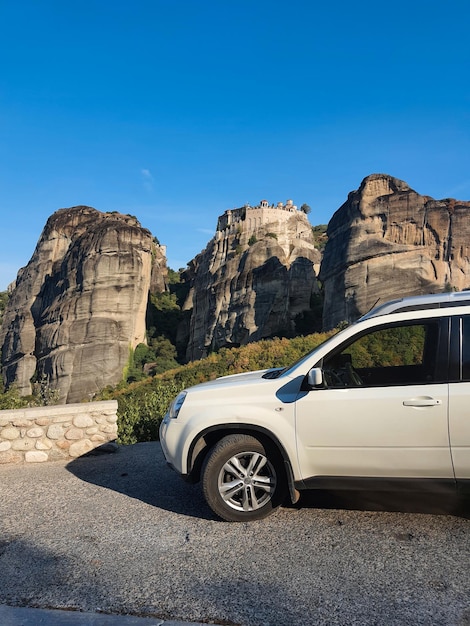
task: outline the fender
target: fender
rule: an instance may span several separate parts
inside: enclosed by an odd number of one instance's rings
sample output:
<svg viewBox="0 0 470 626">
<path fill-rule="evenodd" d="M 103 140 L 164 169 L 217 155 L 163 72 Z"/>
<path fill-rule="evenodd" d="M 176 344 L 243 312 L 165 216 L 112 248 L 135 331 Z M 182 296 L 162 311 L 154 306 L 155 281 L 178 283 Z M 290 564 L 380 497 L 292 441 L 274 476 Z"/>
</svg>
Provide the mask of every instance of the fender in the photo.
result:
<svg viewBox="0 0 470 626">
<path fill-rule="evenodd" d="M 277 437 L 272 432 L 267 429 L 257 425 L 234 423 L 225 423 L 227 424 L 213 425 L 208 427 L 199 433 L 190 444 L 187 461 L 188 474 L 184 477 L 187 481 L 193 483 L 199 481 L 202 464 L 209 448 L 217 441 L 227 434 L 237 433 L 244 434 L 254 434 L 262 435 L 261 439 L 270 442 L 279 453 L 284 465 L 284 469 L 288 485 L 291 502 L 294 504 L 299 500 L 300 495 L 294 483 L 294 476 L 290 458 L 283 445 Z"/>
</svg>

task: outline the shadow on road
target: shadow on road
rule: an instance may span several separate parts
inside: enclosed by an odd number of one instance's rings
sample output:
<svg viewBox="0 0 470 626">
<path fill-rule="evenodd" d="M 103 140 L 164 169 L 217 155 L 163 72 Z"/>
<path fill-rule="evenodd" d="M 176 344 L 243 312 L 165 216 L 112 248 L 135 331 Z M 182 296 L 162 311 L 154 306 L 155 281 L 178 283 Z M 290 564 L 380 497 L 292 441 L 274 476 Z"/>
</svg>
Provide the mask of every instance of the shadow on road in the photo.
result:
<svg viewBox="0 0 470 626">
<path fill-rule="evenodd" d="M 151 442 L 120 447 L 116 453 L 81 457 L 68 464 L 67 469 L 80 479 L 142 501 L 152 506 L 182 515 L 212 520 L 216 519 L 204 501 L 199 485 L 188 485 L 166 465 L 159 442 Z M 299 503 L 291 508 L 311 508 L 398 512 L 452 515 L 470 519 L 470 510 L 468 502 L 449 492 L 403 493 L 390 492 L 319 491 L 303 492 Z"/>
<path fill-rule="evenodd" d="M 373 511 L 451 515 L 470 519 L 470 508 L 467 501 L 455 494 L 447 492 L 414 492 L 410 493 L 398 492 L 352 491 L 319 491 L 314 490 L 307 492 L 303 492 L 300 500 L 296 507 L 305 508 L 335 509 Z"/>
<path fill-rule="evenodd" d="M 94 455 L 81 457 L 69 463 L 65 468 L 81 480 L 117 492 L 159 508 L 183 515 L 205 519 L 216 519 L 205 503 L 198 485 L 189 485 L 167 466 L 159 442 L 149 442 L 126 446 L 120 446 L 117 452 L 109 454 Z"/>
</svg>

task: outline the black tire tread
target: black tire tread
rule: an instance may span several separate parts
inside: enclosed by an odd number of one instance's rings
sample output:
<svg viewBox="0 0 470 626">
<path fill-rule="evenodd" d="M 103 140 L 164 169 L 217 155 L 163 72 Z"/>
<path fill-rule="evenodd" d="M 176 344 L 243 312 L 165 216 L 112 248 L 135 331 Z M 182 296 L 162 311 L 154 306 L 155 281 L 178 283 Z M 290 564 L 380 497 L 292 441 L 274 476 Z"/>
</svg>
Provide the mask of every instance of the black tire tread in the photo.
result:
<svg viewBox="0 0 470 626">
<path fill-rule="evenodd" d="M 202 489 L 207 503 L 216 515 L 226 521 L 250 521 L 264 518 L 273 512 L 282 502 L 286 494 L 286 484 L 283 474 L 282 467 L 276 454 L 256 438 L 250 435 L 237 433 L 226 436 L 217 442 L 209 452 L 204 462 L 202 470 Z M 227 506 L 222 500 L 215 485 L 214 477 L 218 475 L 220 464 L 235 455 L 244 451 L 258 452 L 268 457 L 275 469 L 277 478 L 277 486 L 272 498 L 264 507 L 255 511 L 245 512 L 237 511 Z"/>
</svg>

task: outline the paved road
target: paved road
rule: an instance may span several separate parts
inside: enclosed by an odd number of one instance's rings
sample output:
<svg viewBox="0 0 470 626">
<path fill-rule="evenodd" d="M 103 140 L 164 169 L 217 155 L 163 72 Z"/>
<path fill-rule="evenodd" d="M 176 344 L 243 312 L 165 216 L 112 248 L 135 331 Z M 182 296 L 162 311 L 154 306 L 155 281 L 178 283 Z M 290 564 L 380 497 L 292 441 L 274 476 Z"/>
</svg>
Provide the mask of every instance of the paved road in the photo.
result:
<svg viewBox="0 0 470 626">
<path fill-rule="evenodd" d="M 457 503 L 443 497 L 422 497 L 411 501 L 368 495 L 367 499 L 335 494 L 303 499 L 297 508 L 283 508 L 266 520 L 249 524 L 229 524 L 217 521 L 203 502 L 199 487 L 188 486 L 166 467 L 158 443 L 123 447 L 115 454 L 79 459 L 71 463 L 0 467 L 0 604 L 151 617 L 155 619 L 250 626 L 336 624 L 388 624 L 470 625 L 470 515 L 457 509 Z"/>
<path fill-rule="evenodd" d="M 70 610 L 47 609 L 24 607 L 14 607 L 0 604 L 0 626 L 206 626 L 202 624 L 198 624 L 180 621 L 168 621 L 157 618 L 132 616 L 117 614 L 111 614 Z"/>
</svg>

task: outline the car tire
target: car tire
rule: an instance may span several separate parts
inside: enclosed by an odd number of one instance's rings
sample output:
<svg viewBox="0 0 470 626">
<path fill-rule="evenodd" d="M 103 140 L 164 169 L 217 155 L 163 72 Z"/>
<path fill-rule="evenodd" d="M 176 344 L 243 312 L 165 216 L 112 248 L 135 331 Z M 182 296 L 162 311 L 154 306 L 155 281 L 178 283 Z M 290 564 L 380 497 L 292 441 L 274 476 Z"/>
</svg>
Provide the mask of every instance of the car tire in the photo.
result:
<svg viewBox="0 0 470 626">
<path fill-rule="evenodd" d="M 272 513 L 274 509 L 281 505 L 286 495 L 286 483 L 280 456 L 273 447 L 264 444 L 255 437 L 242 434 L 233 434 L 225 437 L 215 444 L 206 457 L 202 470 L 202 486 L 205 499 L 213 512 L 225 521 L 249 521 L 261 519 Z"/>
</svg>

